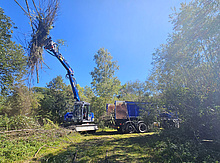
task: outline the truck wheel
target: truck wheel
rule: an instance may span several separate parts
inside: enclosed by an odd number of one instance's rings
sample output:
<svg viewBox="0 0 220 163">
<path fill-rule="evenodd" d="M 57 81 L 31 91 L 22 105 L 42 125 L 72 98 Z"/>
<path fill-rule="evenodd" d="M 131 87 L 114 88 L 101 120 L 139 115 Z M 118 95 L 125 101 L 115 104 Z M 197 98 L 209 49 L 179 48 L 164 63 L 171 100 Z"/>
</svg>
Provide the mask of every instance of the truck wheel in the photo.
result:
<svg viewBox="0 0 220 163">
<path fill-rule="evenodd" d="M 144 123 L 139 123 L 138 128 L 139 132 L 142 133 L 147 132 L 147 125 Z"/>
<path fill-rule="evenodd" d="M 134 133 L 135 131 L 135 129 L 133 125 L 131 124 L 127 124 L 126 131 L 128 133 Z"/>
</svg>

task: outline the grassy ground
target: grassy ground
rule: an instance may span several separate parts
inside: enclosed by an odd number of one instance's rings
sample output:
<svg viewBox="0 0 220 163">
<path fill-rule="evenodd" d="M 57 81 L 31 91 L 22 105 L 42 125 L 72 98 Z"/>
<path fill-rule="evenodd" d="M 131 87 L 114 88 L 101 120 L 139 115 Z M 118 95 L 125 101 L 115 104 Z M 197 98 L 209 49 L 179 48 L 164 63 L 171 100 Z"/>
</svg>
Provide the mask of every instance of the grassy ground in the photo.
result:
<svg viewBox="0 0 220 163">
<path fill-rule="evenodd" d="M 212 144 L 203 143 L 193 140 L 193 137 L 189 137 L 179 130 L 175 130 L 155 132 L 127 134 L 120 134 L 113 130 L 98 131 L 96 134 L 81 134 L 72 132 L 69 130 L 65 130 L 58 128 L 52 128 L 29 132 L 16 132 L 12 134 L 1 134 L 0 137 L 1 142 L 0 147 L 0 162 L 53 162 L 61 163 L 65 162 L 69 163 L 76 162 L 101 162 L 99 163 L 107 162 L 111 163 L 136 162 L 208 162 L 218 162 L 220 157 L 220 152 L 219 143 L 207 142 Z"/>
<path fill-rule="evenodd" d="M 74 159 L 76 163 L 77 162 L 145 162 L 149 160 L 157 161 L 153 159 L 154 151 L 152 147 L 154 146 L 154 141 L 156 134 L 152 132 L 140 134 L 137 133 L 133 134 L 118 134 L 117 131 L 113 130 L 98 131 L 96 134 L 81 134 L 68 131 L 63 131 L 60 129 L 50 129 L 46 130 L 33 131 L 33 132 L 28 131 L 16 132 L 8 134 L 1 134 L 0 141 L 1 139 L 0 150 L 0 162 L 42 162 L 73 162 Z"/>
<path fill-rule="evenodd" d="M 40 156 L 39 154 L 38 159 L 42 162 L 70 162 L 74 160 L 78 162 L 140 162 L 157 161 L 152 159 L 153 155 L 154 155 L 154 151 L 152 147 L 154 146 L 154 140 L 156 135 L 152 132 L 140 134 L 136 133 L 137 134 L 118 134 L 117 131 L 112 130 L 100 131 L 93 135 L 86 135 L 74 134 L 69 137 L 73 143 L 65 147 L 61 150 L 54 151 L 46 155 L 43 153 L 51 149 L 46 149 L 42 150 Z M 62 147 L 62 144 L 58 145 Z"/>
</svg>

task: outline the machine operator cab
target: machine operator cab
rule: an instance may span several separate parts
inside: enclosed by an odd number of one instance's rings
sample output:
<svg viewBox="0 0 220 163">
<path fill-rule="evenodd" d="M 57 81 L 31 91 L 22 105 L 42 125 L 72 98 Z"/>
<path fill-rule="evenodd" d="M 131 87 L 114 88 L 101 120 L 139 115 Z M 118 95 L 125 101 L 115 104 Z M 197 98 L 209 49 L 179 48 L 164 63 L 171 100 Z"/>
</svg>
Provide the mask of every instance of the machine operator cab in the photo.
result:
<svg viewBox="0 0 220 163">
<path fill-rule="evenodd" d="M 88 122 L 86 123 L 94 122 L 94 115 L 91 111 L 90 113 L 90 103 L 89 103 L 82 101 L 76 101 L 74 104 L 74 106 L 73 111 L 69 112 L 67 112 L 64 116 L 64 121 L 67 122 L 83 123 Z"/>
</svg>

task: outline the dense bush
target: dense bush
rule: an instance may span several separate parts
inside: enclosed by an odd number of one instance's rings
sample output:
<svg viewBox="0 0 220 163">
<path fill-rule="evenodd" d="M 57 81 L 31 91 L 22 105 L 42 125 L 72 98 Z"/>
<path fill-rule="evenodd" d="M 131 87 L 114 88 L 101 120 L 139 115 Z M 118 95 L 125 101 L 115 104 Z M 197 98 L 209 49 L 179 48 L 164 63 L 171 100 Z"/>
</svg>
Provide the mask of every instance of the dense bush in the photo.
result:
<svg viewBox="0 0 220 163">
<path fill-rule="evenodd" d="M 7 130 L 13 130 L 24 129 L 37 128 L 41 126 L 39 124 L 34 118 L 20 115 L 16 116 L 8 117 L 6 114 L 5 116 L 1 115 L 0 116 L 0 130 L 5 131 L 5 130 L 9 131 Z"/>
<path fill-rule="evenodd" d="M 154 148 L 161 148 L 161 151 L 159 155 L 164 158 L 164 161 L 171 162 L 212 162 L 219 161 L 220 155 L 220 141 L 219 139 L 211 140 L 202 139 L 197 135 L 193 129 L 189 129 L 188 125 L 186 124 L 182 124 L 181 128 L 178 129 L 166 130 L 160 134 L 161 139 L 162 140 L 158 141 L 158 145 Z"/>
</svg>

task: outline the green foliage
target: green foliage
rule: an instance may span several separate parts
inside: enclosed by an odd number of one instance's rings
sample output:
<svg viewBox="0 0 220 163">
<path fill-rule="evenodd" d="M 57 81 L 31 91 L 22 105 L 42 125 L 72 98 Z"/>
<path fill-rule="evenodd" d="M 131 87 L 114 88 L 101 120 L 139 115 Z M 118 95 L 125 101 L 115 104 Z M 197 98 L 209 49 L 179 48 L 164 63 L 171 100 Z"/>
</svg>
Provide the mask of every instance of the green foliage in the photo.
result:
<svg viewBox="0 0 220 163">
<path fill-rule="evenodd" d="M 59 128 L 57 124 L 54 124 L 54 122 L 47 118 L 48 119 L 43 119 L 44 129 L 48 130 L 51 129 L 58 129 Z"/>
<path fill-rule="evenodd" d="M 91 110 L 94 114 L 96 118 L 95 120 L 99 122 L 99 117 L 103 115 L 106 111 L 106 105 L 108 102 L 106 101 L 108 100 L 102 97 L 98 97 L 94 96 L 92 99 L 91 106 L 92 110 Z"/>
<path fill-rule="evenodd" d="M 62 76 L 58 75 L 60 76 L 56 76 L 58 77 L 51 79 L 53 80 L 48 83 L 50 84 L 47 84 L 47 88 L 57 90 L 55 91 L 60 91 L 64 90 L 64 89 L 66 86 L 64 82 L 63 81 Z"/>
<path fill-rule="evenodd" d="M 135 82 L 130 81 L 128 82 L 121 87 L 118 98 L 120 99 L 118 100 L 137 101 L 141 101 L 146 100 L 147 97 L 148 99 L 149 93 L 148 86 L 146 82 L 142 82 L 138 80 L 134 81 Z"/>
<path fill-rule="evenodd" d="M 13 31 L 11 29 L 13 24 L 9 17 L 5 15 L 4 16 L 4 12 L 2 8 L 0 8 L 0 27 L 1 31 L 0 36 L 0 61 L 1 59 L 0 68 L 0 88 L 1 94 L 9 94 L 12 87 L 15 82 L 17 82 L 21 80 L 21 78 L 26 74 L 27 57 L 24 56 L 24 52 L 22 47 L 19 45 L 17 45 L 11 40 Z"/>
<path fill-rule="evenodd" d="M 175 13 L 170 17 L 174 26 L 174 31 L 167 40 L 167 44 L 163 45 L 158 49 L 156 51 L 153 56 L 153 62 L 154 68 L 150 79 L 151 79 L 161 98 L 161 103 L 164 103 L 166 107 L 178 112 L 185 123 L 187 124 L 188 130 L 193 130 L 201 139 L 204 138 L 219 139 L 220 130 L 215 125 L 220 123 L 220 117 L 219 110 L 220 80 L 219 53 L 220 51 L 219 46 L 220 42 L 219 33 L 220 28 L 219 23 L 220 18 L 219 13 L 220 10 L 219 5 L 219 1 L 199 0 L 190 2 L 189 4 L 182 4 L 179 13 Z"/>
<path fill-rule="evenodd" d="M 85 101 L 91 103 L 93 98 L 94 98 L 95 95 L 91 87 L 85 86 L 83 92 L 83 98 L 81 97 L 83 101 Z"/>
<path fill-rule="evenodd" d="M 40 126 L 36 120 L 34 118 L 21 115 L 19 115 L 8 117 L 6 113 L 3 117 L 3 115 L 0 115 L 0 130 L 3 131 L 23 129 L 37 128 L 40 127 Z"/>
<path fill-rule="evenodd" d="M 92 81 L 92 87 L 94 92 L 96 96 L 92 97 L 92 101 L 91 102 L 93 110 L 92 111 L 94 112 L 96 119 L 105 113 L 105 108 L 107 103 L 113 103 L 116 98 L 116 94 L 117 96 L 120 88 L 120 82 L 116 76 L 115 78 L 115 73 L 119 68 L 116 61 L 112 61 L 113 58 L 109 52 L 103 48 L 102 48 L 98 50 L 97 54 L 94 55 L 94 60 L 96 64 L 96 66 L 92 72 L 91 71 Z M 91 95 L 91 90 L 89 90 L 89 91 Z"/>
<path fill-rule="evenodd" d="M 93 91 L 92 88 L 87 86 L 83 87 L 81 87 L 78 83 L 77 86 L 78 91 L 81 101 L 85 101 L 90 103 L 93 97 L 95 96 Z"/>
<path fill-rule="evenodd" d="M 94 55 L 94 60 L 96 64 L 96 66 L 92 72 L 91 71 L 92 81 L 92 87 L 96 95 L 99 96 L 106 98 L 113 98 L 113 96 L 118 94 L 118 90 L 120 86 L 120 81 L 116 78 L 118 77 L 114 77 L 115 73 L 115 71 L 119 69 L 119 66 L 117 66 L 117 62 L 116 61 L 112 61 L 113 58 L 109 52 L 103 48 L 102 48 L 98 50 L 97 54 Z"/>
<path fill-rule="evenodd" d="M 67 109 L 71 109 L 73 105 L 74 101 L 74 99 L 71 86 L 66 86 L 61 76 L 57 76 L 56 78 L 52 79 L 53 80 L 48 83 L 46 88 L 34 88 L 34 92 L 38 94 L 38 98 L 39 102 L 38 109 L 36 109 L 35 115 L 39 117 L 40 122 L 43 123 L 43 119 L 49 119 L 53 121 L 55 123 L 59 123 L 63 122 L 63 118 L 65 113 Z"/>
<path fill-rule="evenodd" d="M 0 133 L 0 142 L 1 140 L 0 147 L 0 162 L 4 163 L 13 162 L 31 162 L 36 160 L 36 157 L 47 154 L 49 152 L 53 152 L 61 150 L 63 146 L 67 146 L 70 143 L 66 136 L 67 132 L 65 130 L 52 127 L 49 129 L 44 128 L 38 129 L 19 131 L 13 131 L 5 133 Z M 70 134 L 71 138 L 75 137 L 75 134 Z"/>
<path fill-rule="evenodd" d="M 57 153 L 51 153 L 43 157 L 46 163 L 47 158 L 49 161 L 58 162 L 62 159 L 67 162 L 71 162 L 73 158 L 73 154 L 77 152 L 77 156 L 75 161 L 80 162 L 139 162 L 205 162 L 219 162 L 219 150 L 217 142 L 210 144 L 206 142 L 200 142 L 194 141 L 194 137 L 189 137 L 189 135 L 182 133 L 177 130 L 172 130 L 164 132 L 157 133 L 131 134 L 118 134 L 114 131 L 105 130 L 107 131 L 98 132 L 94 135 L 78 135 L 78 137 L 73 139 L 75 143 L 65 150 L 60 151 Z"/>
<path fill-rule="evenodd" d="M 219 6 L 217 1 L 213 1 L 211 4 L 209 0 L 204 0 L 202 1 L 198 0 L 187 5 L 182 3 L 181 11 L 180 13 L 176 13 L 172 15 L 172 22 L 174 25 L 174 33 L 170 35 L 170 36 L 166 45 L 162 45 L 154 54 L 154 73 L 153 77 L 158 81 L 157 85 L 158 89 L 162 90 L 166 87 L 175 87 L 179 86 L 183 87 L 187 87 L 194 90 L 197 93 L 205 93 L 210 86 L 214 92 L 214 89 L 219 88 L 218 83 L 219 85 L 219 68 L 218 64 L 219 60 L 219 48 L 218 44 L 219 40 L 219 25 L 217 25 L 219 20 Z"/>
<path fill-rule="evenodd" d="M 4 135 L 2 137 L 1 135 L 0 141 L 2 142 L 0 146 L 1 146 L 0 151 L 0 161 L 4 163 L 9 162 L 15 161 L 24 160 L 28 159 L 28 157 L 33 156 L 35 151 L 41 146 L 42 142 L 40 142 L 37 140 L 31 140 L 31 138 L 21 138 L 18 140 L 15 139 L 15 140 L 8 139 L 8 137 Z"/>
<path fill-rule="evenodd" d="M 33 95 L 29 89 L 21 83 L 14 85 L 11 89 L 11 94 L 8 96 L 3 104 L 2 111 L 1 109 L 0 114 L 2 114 L 4 115 L 5 113 L 9 115 L 9 116 L 20 115 L 32 115 L 32 107 L 34 103 Z"/>
<path fill-rule="evenodd" d="M 77 150 L 76 161 L 79 162 L 151 162 L 219 162 L 219 142 L 209 142 L 195 141 L 196 137 L 194 135 L 193 131 L 185 131 L 186 128 L 181 128 L 182 132 L 179 132 L 180 129 L 157 133 L 127 134 L 117 134 L 117 132 L 112 130 L 99 131 L 94 135 L 83 135 L 71 133 L 66 136 L 67 132 L 61 129 L 57 129 L 53 128 L 52 130 L 38 130 L 26 133 L 18 133 L 20 138 L 13 137 L 13 135 L 1 134 L 0 141 L 1 141 L 0 148 L 0 162 L 18 161 L 23 162 L 27 160 L 45 162 L 72 162 Z M 34 159 L 33 157 L 41 147 L 43 147 L 36 156 Z"/>
</svg>

